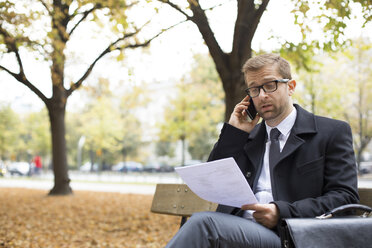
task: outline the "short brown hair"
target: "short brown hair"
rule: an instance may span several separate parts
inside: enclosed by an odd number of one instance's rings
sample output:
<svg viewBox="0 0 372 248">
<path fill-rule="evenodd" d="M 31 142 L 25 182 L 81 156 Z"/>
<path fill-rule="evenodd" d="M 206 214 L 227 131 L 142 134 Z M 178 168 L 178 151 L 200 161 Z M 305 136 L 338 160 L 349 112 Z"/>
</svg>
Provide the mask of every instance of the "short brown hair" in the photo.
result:
<svg viewBox="0 0 372 248">
<path fill-rule="evenodd" d="M 251 58 L 246 61 L 242 68 L 242 72 L 244 73 L 244 77 L 248 72 L 253 71 L 257 71 L 268 65 L 277 65 L 278 71 L 281 76 L 286 79 L 292 79 L 291 74 L 291 70 L 289 62 L 278 55 L 276 54 L 262 54 Z"/>
</svg>

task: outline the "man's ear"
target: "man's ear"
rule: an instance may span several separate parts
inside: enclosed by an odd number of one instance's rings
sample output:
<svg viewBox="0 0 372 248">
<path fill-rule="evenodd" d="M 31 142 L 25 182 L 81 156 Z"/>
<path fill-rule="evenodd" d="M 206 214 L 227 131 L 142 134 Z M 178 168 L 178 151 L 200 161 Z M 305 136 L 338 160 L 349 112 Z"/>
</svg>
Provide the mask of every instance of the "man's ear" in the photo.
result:
<svg viewBox="0 0 372 248">
<path fill-rule="evenodd" d="M 289 93 L 291 97 L 294 93 L 296 86 L 296 81 L 292 79 L 292 81 L 291 79 L 288 83 Z"/>
</svg>

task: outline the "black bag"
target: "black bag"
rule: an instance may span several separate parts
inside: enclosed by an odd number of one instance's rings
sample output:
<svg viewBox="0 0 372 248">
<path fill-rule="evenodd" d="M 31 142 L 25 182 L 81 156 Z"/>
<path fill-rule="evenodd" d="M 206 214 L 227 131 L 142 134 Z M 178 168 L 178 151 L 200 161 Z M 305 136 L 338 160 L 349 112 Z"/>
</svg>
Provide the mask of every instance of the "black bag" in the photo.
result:
<svg viewBox="0 0 372 248">
<path fill-rule="evenodd" d="M 372 211 L 370 207 L 358 204 L 349 204 L 334 209 L 327 213 L 315 218 L 293 218 L 283 219 L 280 226 L 279 231 L 282 247 L 286 248 L 290 248 L 294 247 L 299 248 L 309 248 L 313 247 L 318 248 L 332 247 L 343 248 L 341 247 L 350 248 L 354 247 L 357 248 L 372 247 L 372 218 L 367 218 Z M 344 214 L 352 211 L 363 211 L 363 215 L 355 215 L 341 216 Z"/>
</svg>

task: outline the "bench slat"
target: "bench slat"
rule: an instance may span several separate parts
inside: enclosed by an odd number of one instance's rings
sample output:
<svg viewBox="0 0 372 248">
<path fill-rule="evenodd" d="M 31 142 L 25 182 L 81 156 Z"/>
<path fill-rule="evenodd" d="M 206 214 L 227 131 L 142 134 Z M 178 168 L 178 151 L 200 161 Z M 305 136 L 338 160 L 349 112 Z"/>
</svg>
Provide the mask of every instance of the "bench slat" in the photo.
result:
<svg viewBox="0 0 372 248">
<path fill-rule="evenodd" d="M 202 199 L 192 192 L 186 184 L 157 184 L 156 189 L 152 203 L 151 212 L 163 214 L 167 214 L 187 217 L 191 216 L 194 212 L 209 211 L 215 211 L 218 205 Z"/>
<path fill-rule="evenodd" d="M 358 191 L 360 198 L 360 204 L 366 205 L 370 207 L 372 207 L 372 188 L 359 188 Z"/>
<path fill-rule="evenodd" d="M 175 215 L 185 217 L 190 217 L 194 212 L 209 211 L 215 211 L 218 205 L 202 199 L 192 192 L 186 184 L 157 184 L 155 193 L 153 199 L 151 208 L 151 212 L 156 213 L 162 214 Z M 372 188 L 359 188 L 358 190 L 360 197 L 360 204 L 366 205 L 372 207 Z"/>
</svg>

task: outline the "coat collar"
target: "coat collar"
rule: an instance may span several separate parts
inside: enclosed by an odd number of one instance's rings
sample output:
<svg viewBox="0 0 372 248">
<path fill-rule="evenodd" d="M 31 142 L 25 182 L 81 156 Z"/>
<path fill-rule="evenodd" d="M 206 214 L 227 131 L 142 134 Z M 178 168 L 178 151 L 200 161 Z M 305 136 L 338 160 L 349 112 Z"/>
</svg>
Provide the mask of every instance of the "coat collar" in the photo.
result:
<svg viewBox="0 0 372 248">
<path fill-rule="evenodd" d="M 311 113 L 302 108 L 298 105 L 294 104 L 295 109 L 296 107 L 297 113 L 297 117 L 294 125 L 291 131 L 291 133 L 298 135 L 305 134 L 313 134 L 317 133 L 317 127 L 314 114 Z"/>
<path fill-rule="evenodd" d="M 305 142 L 301 137 L 304 134 L 313 134 L 313 135 L 317 133 L 317 127 L 314 114 L 311 113 L 305 110 L 298 105 L 293 105 L 296 107 L 297 113 L 297 117 L 294 125 L 291 131 L 291 133 L 280 155 L 280 159 L 279 162 L 283 159 L 291 154 Z"/>
<path fill-rule="evenodd" d="M 267 136 L 266 132 L 266 128 L 264 122 L 259 123 L 261 124 L 256 125 L 256 126 L 251 132 L 248 138 L 248 141 L 245 146 L 244 149 L 252 163 L 256 168 L 257 169 L 261 163 L 265 149 L 266 137 Z"/>
<path fill-rule="evenodd" d="M 293 153 L 293 152 L 305 142 L 300 136 L 304 134 L 313 134 L 317 133 L 317 128 L 314 115 L 311 113 L 305 110 L 295 103 L 294 106 L 297 111 L 297 115 L 296 120 L 292 129 L 289 137 L 281 153 L 280 160 L 281 160 Z M 267 134 L 265 125 L 263 121 L 254 128 L 248 137 L 248 141 L 244 148 L 244 149 L 252 163 L 256 168 L 261 164 L 262 158 L 265 151 L 265 146 Z"/>
</svg>

